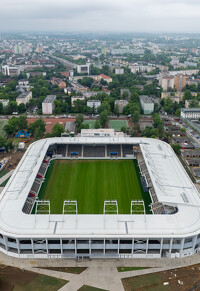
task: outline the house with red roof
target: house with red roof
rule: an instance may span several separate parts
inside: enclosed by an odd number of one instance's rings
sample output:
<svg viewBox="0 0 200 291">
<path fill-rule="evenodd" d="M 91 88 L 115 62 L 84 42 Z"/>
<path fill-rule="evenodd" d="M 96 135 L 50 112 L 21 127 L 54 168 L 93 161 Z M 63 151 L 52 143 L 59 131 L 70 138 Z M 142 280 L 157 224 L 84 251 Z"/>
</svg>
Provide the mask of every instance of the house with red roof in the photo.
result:
<svg viewBox="0 0 200 291">
<path fill-rule="evenodd" d="M 100 79 L 102 79 L 108 83 L 111 83 L 112 82 L 112 78 L 106 75 L 102 74 L 99 75 Z"/>
</svg>

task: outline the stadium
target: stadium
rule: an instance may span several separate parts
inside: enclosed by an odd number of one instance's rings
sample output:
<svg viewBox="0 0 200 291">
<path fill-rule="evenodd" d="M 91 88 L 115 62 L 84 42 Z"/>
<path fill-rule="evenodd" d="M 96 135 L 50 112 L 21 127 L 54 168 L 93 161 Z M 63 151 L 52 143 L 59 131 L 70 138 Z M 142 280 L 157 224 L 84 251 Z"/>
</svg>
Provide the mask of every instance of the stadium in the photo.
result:
<svg viewBox="0 0 200 291">
<path fill-rule="evenodd" d="M 82 130 L 81 135 L 77 137 L 70 137 L 50 138 L 37 141 L 30 145 L 0 196 L 0 250 L 7 255 L 22 258 L 160 258 L 164 257 L 173 258 L 179 258 L 197 253 L 200 248 L 200 195 L 173 150 L 168 144 L 156 139 L 129 137 L 110 129 L 104 130 Z"/>
</svg>

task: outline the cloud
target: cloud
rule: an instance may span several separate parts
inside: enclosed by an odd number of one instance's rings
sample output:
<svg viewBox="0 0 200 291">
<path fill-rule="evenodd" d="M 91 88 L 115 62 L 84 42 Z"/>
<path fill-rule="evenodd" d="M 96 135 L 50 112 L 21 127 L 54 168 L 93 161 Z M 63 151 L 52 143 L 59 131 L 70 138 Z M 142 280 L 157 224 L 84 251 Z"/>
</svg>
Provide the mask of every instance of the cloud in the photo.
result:
<svg viewBox="0 0 200 291">
<path fill-rule="evenodd" d="M 200 23 L 200 0 L 125 0 L 121 1 L 117 0 L 103 0 L 99 1 L 95 0 L 30 0 L 1 0 L 0 13 L 0 30 L 5 31 L 57 31 L 129 31 L 166 32 L 176 31 L 187 32 L 198 32 L 198 28 Z"/>
</svg>

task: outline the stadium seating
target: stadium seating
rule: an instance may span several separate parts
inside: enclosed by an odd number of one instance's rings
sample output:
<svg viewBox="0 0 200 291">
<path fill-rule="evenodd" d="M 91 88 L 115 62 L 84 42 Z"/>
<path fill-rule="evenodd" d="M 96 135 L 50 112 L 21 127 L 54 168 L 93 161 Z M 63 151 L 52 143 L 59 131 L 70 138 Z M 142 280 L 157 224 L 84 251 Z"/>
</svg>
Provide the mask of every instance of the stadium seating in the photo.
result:
<svg viewBox="0 0 200 291">
<path fill-rule="evenodd" d="M 43 176 L 45 174 L 46 170 L 47 166 L 46 168 L 46 164 L 45 166 L 42 164 L 39 170 L 38 174 Z"/>
<path fill-rule="evenodd" d="M 122 145 L 123 155 L 123 157 L 126 157 L 126 155 L 133 155 L 134 154 L 133 149 L 133 145 Z"/>
<path fill-rule="evenodd" d="M 121 149 L 120 145 L 108 145 L 107 148 L 107 155 L 110 156 L 110 153 L 114 153 L 115 152 L 116 153 L 117 152 L 119 157 L 121 157 Z"/>
<path fill-rule="evenodd" d="M 62 144 L 57 144 L 57 149 L 56 154 L 58 155 L 62 155 L 64 158 L 66 155 L 66 145 Z"/>
<path fill-rule="evenodd" d="M 82 145 L 68 145 L 68 150 L 67 157 L 70 157 L 72 152 L 77 152 L 78 154 L 78 156 L 82 156 Z"/>
<path fill-rule="evenodd" d="M 31 191 L 35 193 L 38 193 L 38 191 L 40 187 L 40 183 L 39 183 L 35 181 L 32 186 Z"/>
<path fill-rule="evenodd" d="M 105 157 L 105 146 L 84 146 L 83 155 L 85 157 Z"/>
</svg>

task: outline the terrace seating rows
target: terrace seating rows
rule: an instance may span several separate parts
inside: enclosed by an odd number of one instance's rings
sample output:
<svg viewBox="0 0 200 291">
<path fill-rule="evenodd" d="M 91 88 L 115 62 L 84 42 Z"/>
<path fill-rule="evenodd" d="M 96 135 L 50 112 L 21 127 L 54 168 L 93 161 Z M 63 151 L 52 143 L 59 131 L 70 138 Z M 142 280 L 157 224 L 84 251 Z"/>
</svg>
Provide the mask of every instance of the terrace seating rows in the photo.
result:
<svg viewBox="0 0 200 291">
<path fill-rule="evenodd" d="M 105 157 L 105 146 L 84 146 L 83 155 L 85 157 Z"/>
<path fill-rule="evenodd" d="M 133 155 L 134 154 L 133 149 L 133 145 L 122 145 L 123 155 L 123 157 L 126 157 L 126 155 Z"/>
</svg>

